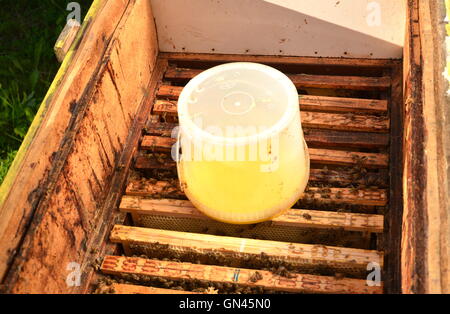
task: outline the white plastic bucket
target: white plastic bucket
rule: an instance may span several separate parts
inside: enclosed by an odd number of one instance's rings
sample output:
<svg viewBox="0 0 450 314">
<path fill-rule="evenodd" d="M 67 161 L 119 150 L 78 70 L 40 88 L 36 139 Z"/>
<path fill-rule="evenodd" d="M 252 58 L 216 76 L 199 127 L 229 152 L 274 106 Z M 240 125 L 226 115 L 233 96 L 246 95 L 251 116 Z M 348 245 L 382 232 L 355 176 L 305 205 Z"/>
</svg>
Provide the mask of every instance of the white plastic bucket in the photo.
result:
<svg viewBox="0 0 450 314">
<path fill-rule="evenodd" d="M 178 174 L 182 188 L 189 199 L 199 210 L 214 219 L 230 223 L 254 223 L 271 219 L 291 207 L 300 197 L 306 186 L 309 175 L 309 157 L 301 126 L 298 96 L 295 86 L 285 74 L 271 67 L 255 63 L 239 62 L 224 64 L 208 69 L 192 79 L 183 90 L 178 100 L 178 112 L 180 128 L 179 144 L 182 152 L 178 161 Z"/>
</svg>

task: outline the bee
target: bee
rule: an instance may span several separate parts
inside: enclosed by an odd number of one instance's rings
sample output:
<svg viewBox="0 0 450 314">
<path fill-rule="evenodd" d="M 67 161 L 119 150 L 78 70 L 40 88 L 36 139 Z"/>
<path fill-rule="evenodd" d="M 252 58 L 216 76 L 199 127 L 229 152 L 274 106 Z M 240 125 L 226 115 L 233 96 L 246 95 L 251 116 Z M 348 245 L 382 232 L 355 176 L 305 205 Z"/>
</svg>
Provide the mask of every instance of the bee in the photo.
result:
<svg viewBox="0 0 450 314">
<path fill-rule="evenodd" d="M 311 220 L 312 218 L 310 214 L 306 213 L 305 213 L 302 215 L 304 219 L 305 218 L 307 220 Z"/>
</svg>

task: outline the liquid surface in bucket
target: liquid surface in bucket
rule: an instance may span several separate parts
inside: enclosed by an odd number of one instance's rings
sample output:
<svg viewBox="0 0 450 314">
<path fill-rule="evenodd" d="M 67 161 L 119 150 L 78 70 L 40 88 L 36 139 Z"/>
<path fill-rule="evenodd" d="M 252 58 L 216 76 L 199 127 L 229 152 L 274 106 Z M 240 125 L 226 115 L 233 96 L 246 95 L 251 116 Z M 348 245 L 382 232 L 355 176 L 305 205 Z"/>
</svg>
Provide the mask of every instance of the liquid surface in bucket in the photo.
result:
<svg viewBox="0 0 450 314">
<path fill-rule="evenodd" d="M 178 104 L 178 110 L 180 125 L 180 140 L 182 155 L 178 162 L 178 174 L 184 192 L 195 206 L 207 215 L 218 220 L 231 223 L 253 223 L 267 220 L 290 208 L 298 199 L 305 188 L 309 174 L 309 159 L 301 128 L 298 98 L 295 86 L 282 72 L 264 65 L 253 63 L 229 63 L 206 70 L 191 80 L 182 91 Z"/>
</svg>

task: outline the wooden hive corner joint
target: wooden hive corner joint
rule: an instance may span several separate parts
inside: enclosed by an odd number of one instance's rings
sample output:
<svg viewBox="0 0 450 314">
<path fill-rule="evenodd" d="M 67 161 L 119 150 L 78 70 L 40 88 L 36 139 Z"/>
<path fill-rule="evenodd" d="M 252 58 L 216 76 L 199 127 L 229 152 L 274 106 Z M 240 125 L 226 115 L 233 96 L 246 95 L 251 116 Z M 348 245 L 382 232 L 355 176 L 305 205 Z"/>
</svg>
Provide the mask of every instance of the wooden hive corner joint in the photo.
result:
<svg viewBox="0 0 450 314">
<path fill-rule="evenodd" d="M 64 28 L 60 34 L 54 46 L 54 51 L 58 61 L 61 63 L 64 59 L 76 37 L 77 33 L 81 26 L 79 22 L 75 19 L 71 19 L 67 21 L 67 22 Z"/>
</svg>

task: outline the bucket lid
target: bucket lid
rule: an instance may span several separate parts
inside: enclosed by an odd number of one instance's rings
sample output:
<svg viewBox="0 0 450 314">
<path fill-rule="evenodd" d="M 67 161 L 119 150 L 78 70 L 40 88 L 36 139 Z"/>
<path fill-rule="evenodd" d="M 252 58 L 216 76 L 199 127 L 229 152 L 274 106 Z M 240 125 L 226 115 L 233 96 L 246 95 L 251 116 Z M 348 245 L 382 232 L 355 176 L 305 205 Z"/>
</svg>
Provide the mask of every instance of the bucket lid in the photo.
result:
<svg viewBox="0 0 450 314">
<path fill-rule="evenodd" d="M 184 88 L 179 98 L 178 105 L 178 113 L 180 125 L 183 134 L 193 138 L 200 139 L 217 144 L 245 144 L 274 136 L 286 128 L 294 116 L 299 114 L 299 102 L 296 88 L 290 79 L 283 73 L 267 65 L 247 62 L 237 62 L 224 64 L 210 68 L 193 78 Z"/>
</svg>

